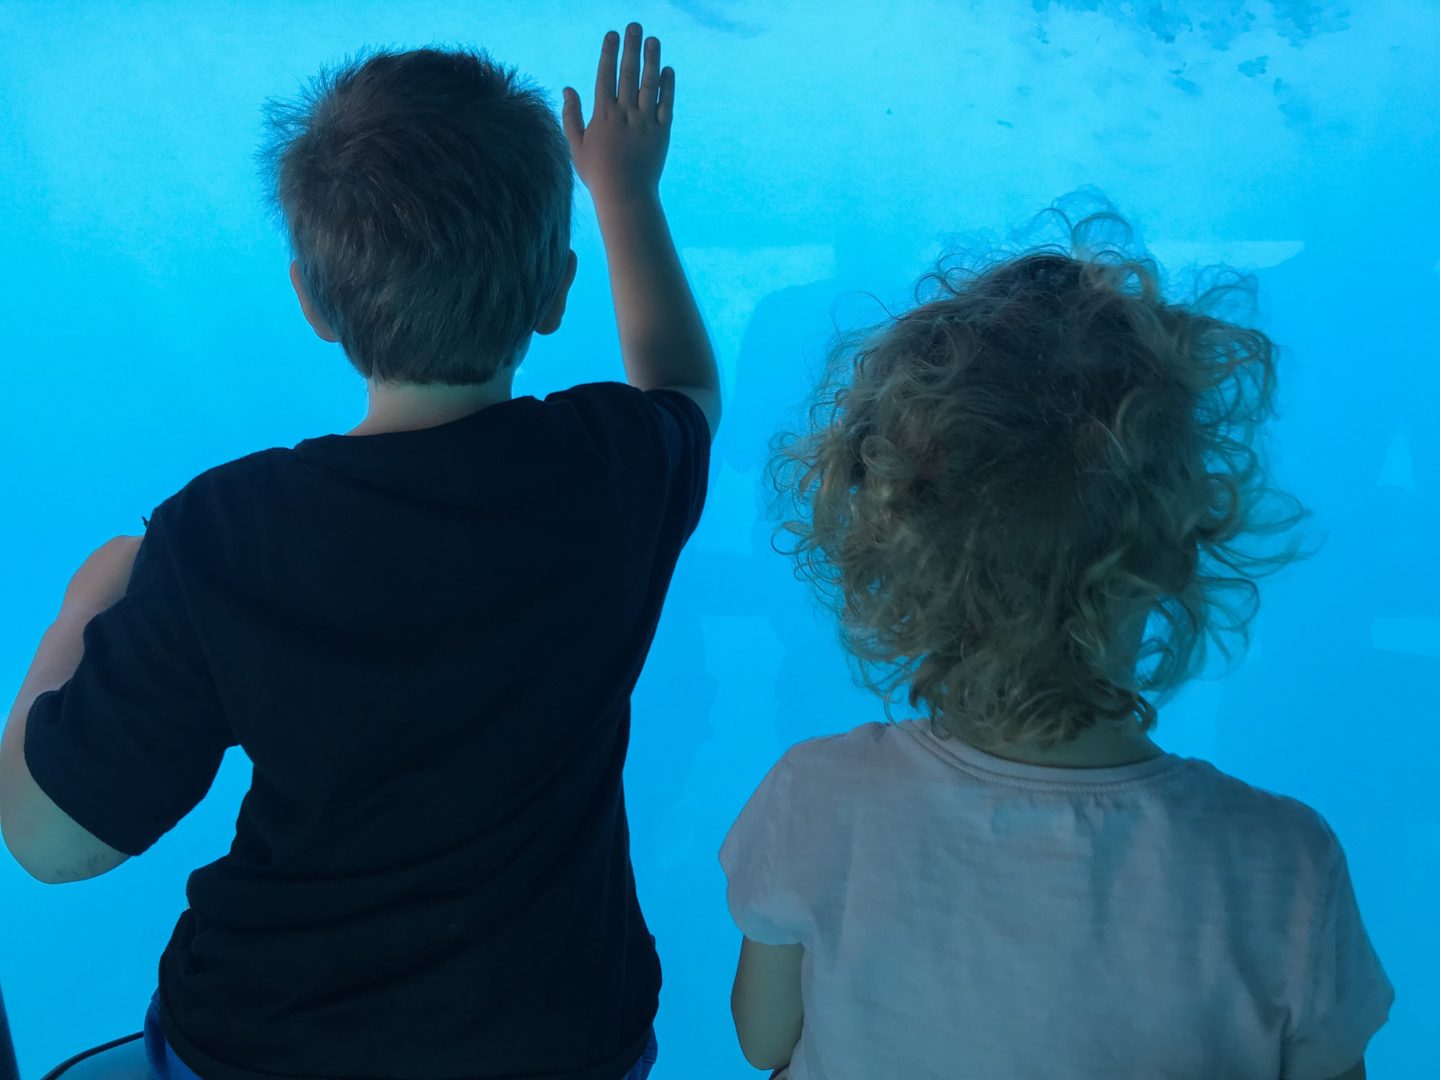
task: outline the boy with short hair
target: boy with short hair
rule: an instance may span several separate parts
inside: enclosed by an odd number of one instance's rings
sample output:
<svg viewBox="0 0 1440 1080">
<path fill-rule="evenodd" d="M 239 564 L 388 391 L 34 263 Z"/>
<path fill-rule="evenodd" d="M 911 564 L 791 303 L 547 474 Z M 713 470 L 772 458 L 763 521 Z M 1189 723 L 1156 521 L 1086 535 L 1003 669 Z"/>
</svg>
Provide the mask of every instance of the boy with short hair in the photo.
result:
<svg viewBox="0 0 1440 1080">
<path fill-rule="evenodd" d="M 295 252 L 290 276 L 307 318 L 321 338 L 339 342 L 370 385 L 370 412 L 355 430 L 250 455 L 206 472 L 156 509 L 144 536 L 108 543 L 79 572 L 20 692 L 1 754 L 4 839 L 27 870 L 49 883 L 93 877 L 146 850 L 204 797 L 229 746 L 243 745 L 255 768 L 230 854 L 190 876 L 188 905 L 165 952 L 146 1034 L 155 1074 L 225 1080 L 290 1077 L 640 1079 L 653 1064 L 660 965 L 635 893 L 622 788 L 631 692 L 648 651 L 675 561 L 699 519 L 720 398 L 715 360 L 658 199 L 675 85 L 652 38 L 640 72 L 641 27 L 629 26 L 623 60 L 614 34 L 606 35 L 590 126 L 567 91 L 564 136 L 541 96 L 479 52 L 385 52 L 321 78 L 299 106 L 274 105 L 266 161 Z M 533 335 L 558 330 L 577 263 L 568 243 L 572 183 L 565 134 L 593 196 L 606 244 L 628 386 L 604 382 L 512 401 L 511 379 Z"/>
</svg>

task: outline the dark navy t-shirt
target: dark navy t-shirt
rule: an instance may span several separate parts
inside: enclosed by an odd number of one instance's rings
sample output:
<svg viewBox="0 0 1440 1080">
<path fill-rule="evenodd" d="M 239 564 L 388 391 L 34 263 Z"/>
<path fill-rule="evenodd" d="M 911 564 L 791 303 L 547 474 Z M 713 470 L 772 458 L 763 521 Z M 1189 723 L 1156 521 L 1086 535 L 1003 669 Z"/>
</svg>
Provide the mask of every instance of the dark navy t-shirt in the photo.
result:
<svg viewBox="0 0 1440 1080">
<path fill-rule="evenodd" d="M 204 473 L 154 511 L 125 598 L 90 623 L 75 678 L 34 704 L 24 750 L 37 784 L 80 825 L 121 852 L 139 855 L 175 825 L 209 790 L 227 747 L 241 746 L 254 764 L 230 853 L 190 875 L 185 910 L 159 966 L 163 1029 L 180 1057 L 207 1080 L 520 1078 L 618 1080 L 642 1054 L 657 1009 L 660 965 L 635 894 L 622 787 L 633 691 L 681 548 L 696 527 L 705 496 L 711 437 L 703 411 L 684 394 L 604 383 L 504 402 L 438 428 L 364 436 L 328 436 L 254 454 Z"/>
</svg>

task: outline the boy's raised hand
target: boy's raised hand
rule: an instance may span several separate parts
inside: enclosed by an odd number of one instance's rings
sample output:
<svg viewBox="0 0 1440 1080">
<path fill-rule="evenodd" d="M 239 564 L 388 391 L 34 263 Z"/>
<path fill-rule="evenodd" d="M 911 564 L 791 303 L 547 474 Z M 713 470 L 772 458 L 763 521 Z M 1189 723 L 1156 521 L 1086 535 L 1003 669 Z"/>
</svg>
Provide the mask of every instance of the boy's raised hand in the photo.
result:
<svg viewBox="0 0 1440 1080">
<path fill-rule="evenodd" d="M 644 40 L 641 25 L 632 22 L 626 29 L 623 54 L 616 65 L 621 36 L 612 31 L 605 35 L 597 73 L 594 107 L 588 127 L 582 120 L 579 96 L 573 88 L 564 88 L 562 119 L 576 171 L 597 202 L 607 199 L 656 195 L 668 148 L 674 97 L 674 69 L 660 67 L 660 42 L 655 38 Z M 643 72 L 640 65 L 643 40 Z"/>
</svg>

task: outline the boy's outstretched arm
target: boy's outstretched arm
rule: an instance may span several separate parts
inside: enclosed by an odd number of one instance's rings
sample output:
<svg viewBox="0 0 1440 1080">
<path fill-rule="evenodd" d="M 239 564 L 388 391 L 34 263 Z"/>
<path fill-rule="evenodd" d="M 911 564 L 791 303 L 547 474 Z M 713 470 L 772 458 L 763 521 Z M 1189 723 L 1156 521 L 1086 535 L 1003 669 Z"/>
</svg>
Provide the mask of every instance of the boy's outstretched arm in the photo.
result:
<svg viewBox="0 0 1440 1080">
<path fill-rule="evenodd" d="M 660 44 L 654 37 L 644 42 L 644 63 L 641 71 L 642 30 L 639 24 L 630 24 L 616 70 L 621 37 L 612 31 L 605 36 L 597 74 L 594 108 L 588 127 L 583 122 L 578 94 L 569 86 L 564 90 L 563 123 L 577 173 L 592 195 L 606 248 L 623 358 L 629 383 L 645 390 L 666 387 L 686 391 L 706 412 L 713 438 L 721 413 L 718 371 L 710 341 L 672 240 L 658 191 L 669 141 L 674 95 L 674 70 L 660 67 Z"/>
</svg>

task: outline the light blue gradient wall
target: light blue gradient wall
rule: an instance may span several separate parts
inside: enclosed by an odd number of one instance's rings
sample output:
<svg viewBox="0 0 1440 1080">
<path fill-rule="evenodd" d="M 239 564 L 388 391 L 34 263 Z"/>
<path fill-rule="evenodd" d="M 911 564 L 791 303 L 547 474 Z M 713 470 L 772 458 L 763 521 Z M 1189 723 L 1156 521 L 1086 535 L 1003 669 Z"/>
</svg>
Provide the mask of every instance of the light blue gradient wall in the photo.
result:
<svg viewBox="0 0 1440 1080">
<path fill-rule="evenodd" d="M 1435 209 L 1440 7 L 1412 0 L 858 2 L 490 3 L 0 3 L 0 683 L 13 695 L 68 577 L 85 555 L 211 464 L 353 425 L 363 411 L 363 387 L 340 355 L 304 327 L 286 279 L 286 249 L 264 220 L 251 164 L 262 101 L 361 46 L 481 43 L 552 90 L 575 84 L 588 105 L 600 34 L 638 17 L 678 72 L 677 122 L 663 192 L 732 393 L 705 520 L 683 559 L 636 704 L 628 783 L 638 884 L 665 963 L 659 1080 L 751 1076 L 734 1043 L 727 1000 L 739 936 L 728 921 L 715 849 L 764 770 L 791 742 L 878 718 L 879 704 L 853 689 L 832 634 L 756 527 L 758 472 L 744 436 L 780 414 L 824 346 L 827 327 L 879 316 L 854 289 L 894 300 L 956 234 L 1004 233 L 1079 184 L 1110 194 L 1167 266 L 1219 258 L 1259 274 L 1263 325 L 1285 348 L 1276 454 L 1280 479 L 1312 507 L 1329 542 L 1322 555 L 1269 583 L 1250 659 L 1226 680 L 1200 683 L 1162 714 L 1160 743 L 1317 806 L 1345 842 L 1366 922 L 1399 993 L 1391 1023 L 1371 1045 L 1371 1076 L 1440 1076 L 1433 1020 L 1440 1006 L 1435 929 L 1437 686 L 1440 682 L 1440 347 L 1440 232 Z M 0 858 L 0 968 L 24 1077 L 35 1076 L 82 1048 L 138 1029 L 190 870 L 225 853 L 250 767 L 234 750 L 206 801 L 148 855 L 92 883 L 43 887 Z M 535 344 L 515 391 L 539 395 L 575 382 L 622 377 L 598 230 L 582 191 L 573 239 L 582 265 L 565 330 Z"/>
</svg>

